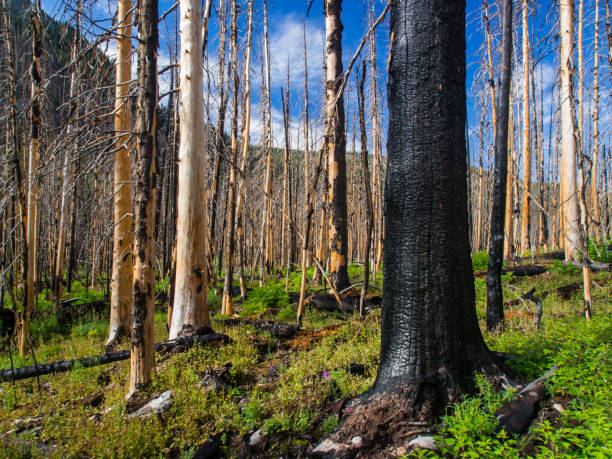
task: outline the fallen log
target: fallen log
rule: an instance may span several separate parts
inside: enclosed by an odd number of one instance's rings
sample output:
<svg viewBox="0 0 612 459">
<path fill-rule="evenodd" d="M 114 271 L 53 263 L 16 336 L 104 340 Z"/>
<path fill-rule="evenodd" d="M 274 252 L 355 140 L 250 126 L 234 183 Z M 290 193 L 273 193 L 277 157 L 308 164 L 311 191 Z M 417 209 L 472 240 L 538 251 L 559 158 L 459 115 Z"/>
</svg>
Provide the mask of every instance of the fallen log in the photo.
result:
<svg viewBox="0 0 612 459">
<path fill-rule="evenodd" d="M 544 381 L 550 378 L 559 367 L 553 366 L 549 371 L 526 386 L 518 393 L 518 395 L 498 410 L 496 414 L 500 429 L 506 430 L 506 432 L 516 434 L 522 433 L 527 430 L 536 412 L 536 405 L 543 399 L 546 394 L 546 388 Z"/>
<path fill-rule="evenodd" d="M 583 283 L 574 283 L 559 287 L 555 289 L 541 292 L 539 295 L 542 300 L 549 295 L 556 294 L 560 297 L 565 300 L 570 299 L 571 295 L 580 289 Z M 515 306 L 519 304 L 524 301 L 523 297 L 512 300 L 504 302 L 504 307 L 510 307 Z"/>
<path fill-rule="evenodd" d="M 612 263 L 592 262 L 590 264 L 590 268 L 592 272 L 605 272 L 612 271 Z M 572 263 L 576 266 L 582 268 L 582 264 L 578 263 Z"/>
<path fill-rule="evenodd" d="M 245 324 L 253 326 L 261 330 L 269 333 L 276 338 L 283 339 L 288 339 L 293 337 L 299 329 L 299 325 L 272 321 L 268 320 L 253 319 L 247 318 L 231 318 L 227 319 L 221 319 L 216 321 L 227 326 L 237 326 Z"/>
<path fill-rule="evenodd" d="M 522 265 L 511 267 L 504 267 L 502 270 L 502 274 L 512 273 L 518 277 L 535 276 L 547 272 L 547 268 L 542 265 L 529 264 L 527 265 Z M 478 270 L 473 272 L 474 277 L 478 277 L 485 278 L 487 274 L 488 270 Z"/>
<path fill-rule="evenodd" d="M 130 350 L 121 350 L 123 351 L 110 352 L 100 355 L 70 360 L 58 361 L 50 363 L 18 368 L 13 371 L 6 369 L 0 370 L 0 382 L 7 382 L 13 380 L 20 380 L 50 374 L 70 371 L 76 367 L 83 368 L 87 368 L 130 359 Z M 226 343 L 230 341 L 227 335 L 211 333 L 210 334 L 184 337 L 158 343 L 154 344 L 156 352 L 166 352 L 174 348 L 179 347 L 189 348 L 197 344 L 205 344 L 220 341 Z"/>
<path fill-rule="evenodd" d="M 63 326 L 71 324 L 75 322 L 79 319 L 85 316 L 99 316 L 102 318 L 110 312 L 110 303 L 108 299 L 104 299 L 96 301 L 78 304 L 73 304 L 69 301 L 62 303 L 57 312 L 58 323 Z"/>
<path fill-rule="evenodd" d="M 334 295 L 329 293 L 317 293 L 306 299 L 305 304 L 319 310 L 334 312 L 335 311 L 341 311 L 338 303 Z M 344 312 L 352 312 L 358 310 L 359 306 L 360 296 L 360 292 L 351 292 L 339 295 L 342 301 L 342 308 Z M 378 295 L 368 294 L 366 297 L 366 301 L 365 305 L 366 309 L 374 309 L 380 307 L 382 303 L 382 297 Z"/>
</svg>

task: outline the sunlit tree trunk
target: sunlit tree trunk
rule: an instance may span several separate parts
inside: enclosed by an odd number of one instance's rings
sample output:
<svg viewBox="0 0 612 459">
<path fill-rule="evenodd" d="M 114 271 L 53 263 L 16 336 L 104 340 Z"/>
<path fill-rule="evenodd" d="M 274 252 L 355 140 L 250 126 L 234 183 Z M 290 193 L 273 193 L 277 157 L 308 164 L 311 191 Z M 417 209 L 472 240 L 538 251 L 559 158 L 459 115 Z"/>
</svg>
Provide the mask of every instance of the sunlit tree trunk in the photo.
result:
<svg viewBox="0 0 612 459">
<path fill-rule="evenodd" d="M 531 129 L 529 101 L 530 94 L 529 87 L 530 76 L 529 73 L 529 40 L 528 17 L 528 0 L 523 0 L 522 11 L 522 62 L 523 70 L 522 93 L 522 118 L 523 122 L 522 129 L 523 157 L 523 191 L 521 213 L 521 237 L 520 252 L 524 253 L 530 249 L 530 223 L 531 217 L 530 213 L 531 171 L 532 171 L 531 160 L 532 155 L 531 148 Z"/>
<path fill-rule="evenodd" d="M 343 74 L 342 49 L 342 36 L 343 26 L 340 19 L 342 0 L 325 0 L 325 15 L 327 50 L 327 79 L 326 83 L 327 101 L 327 122 L 332 124 L 327 140 L 328 158 L 329 190 L 329 235 L 330 257 L 330 278 L 336 290 L 341 291 L 350 285 L 347 267 L 347 241 L 348 235 L 347 226 L 346 189 L 346 137 L 344 129 L 345 120 L 343 95 L 340 91 Z"/>
<path fill-rule="evenodd" d="M 513 223 L 514 193 L 514 183 L 515 179 L 514 162 L 514 113 L 512 100 L 510 100 L 509 105 L 508 140 L 507 167 L 507 186 L 506 193 L 505 216 L 504 220 L 505 224 L 504 255 L 504 259 L 511 259 L 514 253 L 514 227 Z M 510 97 L 512 97 L 512 81 L 510 81 Z"/>
<path fill-rule="evenodd" d="M 130 325 L 130 312 L 132 301 L 133 268 L 132 241 L 132 198 L 130 153 L 131 145 L 131 110 L 128 97 L 131 72 L 132 0 L 118 0 L 118 9 L 115 110 L 114 118 L 116 139 L 114 165 L 114 215 L 113 256 L 111 290 L 111 302 L 109 336 L 105 346 L 111 347 L 122 334 L 129 333 Z"/>
<path fill-rule="evenodd" d="M 135 194 L 134 209 L 134 245 L 135 261 L 134 265 L 132 323 L 130 355 L 130 385 L 128 397 L 150 383 L 155 361 L 154 332 L 155 294 L 155 268 L 156 264 L 155 243 L 156 161 L 157 95 L 158 0 L 140 0 L 138 16 L 138 63 L 137 116 L 135 129 L 136 143 L 136 165 L 134 173 Z"/>
<path fill-rule="evenodd" d="M 234 231 L 236 212 L 237 175 L 238 161 L 238 100 L 239 88 L 238 67 L 237 18 L 238 17 L 236 0 L 232 0 L 231 7 L 232 13 L 230 37 L 230 48 L 233 84 L 230 155 L 230 175 L 228 187 L 228 197 L 226 201 L 227 210 L 226 214 L 225 257 L 225 274 L 221 310 L 222 314 L 233 315 L 233 306 L 232 302 L 233 292 L 233 265 L 235 248 Z"/>
<path fill-rule="evenodd" d="M 574 28 L 573 0 L 560 0 L 561 66 L 561 156 L 561 180 L 564 240 L 565 256 L 568 261 L 576 256 L 579 239 L 579 223 L 576 172 L 576 144 L 574 118 L 572 114 L 573 69 L 571 56 L 573 48 Z"/>
<path fill-rule="evenodd" d="M 179 111 L 180 121 L 180 140 L 178 160 L 178 196 L 176 273 L 172 321 L 169 333 L 170 340 L 185 334 L 200 333 L 211 325 L 207 305 L 206 233 L 205 188 L 204 172 L 208 153 L 208 143 L 205 138 L 203 84 L 202 36 L 201 31 L 202 9 L 200 0 L 181 0 L 179 4 L 180 10 L 180 32 L 181 40 L 180 63 L 180 87 L 181 95 Z"/>
</svg>

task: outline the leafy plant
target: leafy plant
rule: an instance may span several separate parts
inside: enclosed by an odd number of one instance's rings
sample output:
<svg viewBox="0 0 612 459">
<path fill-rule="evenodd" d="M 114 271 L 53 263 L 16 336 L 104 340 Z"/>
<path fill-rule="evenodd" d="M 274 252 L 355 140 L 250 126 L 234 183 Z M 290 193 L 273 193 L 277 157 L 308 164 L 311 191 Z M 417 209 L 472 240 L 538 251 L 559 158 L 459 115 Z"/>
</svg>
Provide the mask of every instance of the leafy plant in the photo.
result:
<svg viewBox="0 0 612 459">
<path fill-rule="evenodd" d="M 246 316 L 259 314 L 265 311 L 266 309 L 275 307 L 282 308 L 289 306 L 289 295 L 285 290 L 283 285 L 279 283 L 270 283 L 254 289 L 249 295 L 244 304 L 240 314 Z"/>
<path fill-rule="evenodd" d="M 489 255 L 487 251 L 480 251 L 472 255 L 472 262 L 473 270 L 486 270 L 488 266 Z"/>
<path fill-rule="evenodd" d="M 339 418 L 337 414 L 335 414 L 328 417 L 322 421 L 321 426 L 321 431 L 325 434 L 327 435 L 334 431 L 338 426 L 339 424 Z"/>
</svg>

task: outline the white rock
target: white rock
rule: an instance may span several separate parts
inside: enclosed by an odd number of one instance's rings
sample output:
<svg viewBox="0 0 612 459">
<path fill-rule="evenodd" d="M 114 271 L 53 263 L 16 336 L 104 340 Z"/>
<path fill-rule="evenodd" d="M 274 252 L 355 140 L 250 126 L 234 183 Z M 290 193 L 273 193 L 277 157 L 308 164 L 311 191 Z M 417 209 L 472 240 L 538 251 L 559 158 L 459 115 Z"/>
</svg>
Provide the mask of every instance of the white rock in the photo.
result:
<svg viewBox="0 0 612 459">
<path fill-rule="evenodd" d="M 356 436 L 351 439 L 351 443 L 356 446 L 360 446 L 363 443 L 362 438 L 363 437 L 357 436 Z"/>
<path fill-rule="evenodd" d="M 313 453 L 318 453 L 323 454 L 330 453 L 330 452 L 338 450 L 340 447 L 340 445 L 336 443 L 329 439 L 326 439 L 317 446 L 312 452 Z"/>
<path fill-rule="evenodd" d="M 553 405 L 553 409 L 557 411 L 557 412 L 561 414 L 562 413 L 566 410 L 565 409 L 562 404 L 557 403 Z"/>
<path fill-rule="evenodd" d="M 439 447 L 435 443 L 433 436 L 421 436 L 411 440 L 408 444 L 408 446 L 420 449 L 425 449 L 438 452 L 440 451 Z"/>
<path fill-rule="evenodd" d="M 249 439 L 249 445 L 253 447 L 260 443 L 263 439 L 264 435 L 261 429 L 259 429 L 251 435 Z"/>
<path fill-rule="evenodd" d="M 137 417 L 142 419 L 147 418 L 155 414 L 160 414 L 168 410 L 172 403 L 172 398 L 173 392 L 169 390 L 164 392 L 160 395 L 146 404 L 135 412 L 127 416 L 128 419 L 136 418 Z"/>
</svg>

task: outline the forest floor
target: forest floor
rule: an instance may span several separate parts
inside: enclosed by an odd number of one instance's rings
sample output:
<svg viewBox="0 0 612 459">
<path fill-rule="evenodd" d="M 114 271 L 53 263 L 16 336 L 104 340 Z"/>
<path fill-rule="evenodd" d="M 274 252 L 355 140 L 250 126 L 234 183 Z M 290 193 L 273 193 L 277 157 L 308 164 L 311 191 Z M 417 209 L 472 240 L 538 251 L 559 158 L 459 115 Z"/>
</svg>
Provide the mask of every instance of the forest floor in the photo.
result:
<svg viewBox="0 0 612 459">
<path fill-rule="evenodd" d="M 144 419 L 127 417 L 135 407 L 124 400 L 128 389 L 129 361 L 40 377 L 40 393 L 35 379 L 0 384 L 0 457 L 218 457 L 217 449 L 223 457 L 303 457 L 340 424 L 343 404 L 368 389 L 375 379 L 380 342 L 380 309 L 373 310 L 363 322 L 357 316 L 307 309 L 302 331 L 290 339 L 280 340 L 250 325 L 226 326 L 218 315 L 212 328 L 231 337 L 230 344 L 196 346 L 183 352 L 158 353 L 153 383 L 146 395 L 150 398 L 165 391 L 172 391 L 170 406 L 162 413 Z M 529 277 L 504 276 L 506 301 L 518 300 L 506 308 L 507 328 L 501 335 L 484 334 L 487 344 L 494 350 L 514 354 L 508 365 L 527 380 L 534 379 L 556 364 L 559 368 L 547 382 L 548 394 L 526 435 L 512 436 L 498 430 L 495 413 L 514 392 L 497 393 L 485 378 L 475 375 L 479 392 L 450 407 L 437 425 L 428 427 L 426 434 L 433 435 L 441 451 L 411 451 L 406 441 L 385 454 L 392 457 L 528 457 L 609 457 L 612 453 L 612 427 L 611 416 L 612 272 L 594 274 L 594 319 L 587 322 L 582 316 L 582 277 L 578 268 L 554 261 L 543 274 Z M 54 317 L 41 315 L 31 327 L 38 363 L 101 354 L 108 331 L 107 318 L 87 318 L 69 327 L 60 327 Z M 257 313 L 258 303 L 275 302 L 281 312 L 264 314 L 267 319 L 290 323 L 296 314 L 283 295 L 284 279 L 269 287 L 252 291 L 243 309 Z M 535 296 L 545 293 L 540 331 L 534 326 L 535 304 L 518 298 L 535 287 Z M 477 315 L 484 330 L 485 279 L 476 277 Z M 166 340 L 165 313 L 156 313 L 156 342 Z M 0 368 L 11 368 L 5 342 L 0 349 Z M 32 357 L 21 358 L 13 354 L 14 366 L 33 365 Z M 291 276 L 290 288 L 296 291 L 299 275 Z M 351 267 L 352 278 L 356 281 L 362 268 Z M 219 298 L 211 296 L 211 307 L 218 308 Z M 124 341 L 119 348 L 128 349 Z"/>
</svg>

